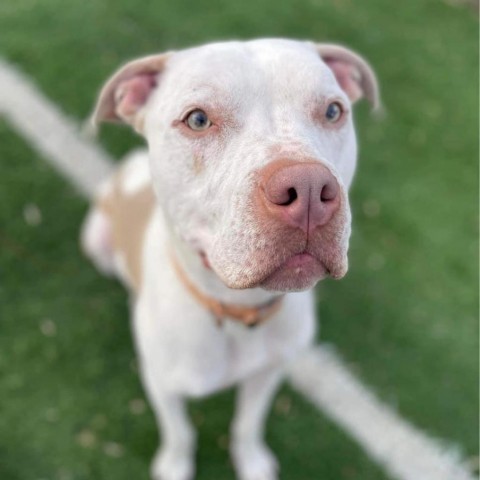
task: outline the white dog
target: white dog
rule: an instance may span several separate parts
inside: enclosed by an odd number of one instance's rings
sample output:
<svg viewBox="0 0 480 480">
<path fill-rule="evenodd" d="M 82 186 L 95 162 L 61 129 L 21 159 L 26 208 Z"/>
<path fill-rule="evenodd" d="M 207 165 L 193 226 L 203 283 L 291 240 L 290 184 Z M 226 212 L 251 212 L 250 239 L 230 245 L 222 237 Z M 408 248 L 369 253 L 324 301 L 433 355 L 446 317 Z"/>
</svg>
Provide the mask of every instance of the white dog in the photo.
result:
<svg viewBox="0 0 480 480">
<path fill-rule="evenodd" d="M 375 107 L 379 104 L 377 82 L 371 69 L 361 57 L 343 47 L 299 41 L 270 39 L 245 42 L 216 43 L 182 51 L 149 56 L 126 64 L 107 82 L 100 95 L 93 119 L 128 123 L 147 140 L 150 151 L 133 154 L 102 188 L 83 228 L 82 241 L 84 250 L 102 272 L 117 275 L 132 293 L 132 321 L 142 378 L 162 433 L 162 444 L 152 464 L 152 477 L 164 480 L 186 480 L 194 478 L 195 434 L 185 411 L 185 398 L 203 396 L 238 383 L 238 400 L 231 433 L 231 453 L 238 477 L 243 480 L 272 480 L 277 478 L 277 461 L 263 441 L 264 419 L 287 362 L 312 342 L 316 324 L 312 288 L 321 278 L 345 276 L 351 219 L 347 193 L 356 165 L 356 144 L 351 105 L 364 95 Z"/>
</svg>

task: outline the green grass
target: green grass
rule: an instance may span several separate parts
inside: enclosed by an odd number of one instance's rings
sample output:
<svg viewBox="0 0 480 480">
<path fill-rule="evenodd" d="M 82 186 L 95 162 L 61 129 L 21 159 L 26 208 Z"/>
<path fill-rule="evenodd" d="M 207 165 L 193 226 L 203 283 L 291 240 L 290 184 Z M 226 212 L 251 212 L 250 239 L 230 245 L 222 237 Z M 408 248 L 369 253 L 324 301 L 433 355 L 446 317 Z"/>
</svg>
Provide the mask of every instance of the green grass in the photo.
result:
<svg viewBox="0 0 480 480">
<path fill-rule="evenodd" d="M 478 24 L 473 11 L 436 0 L 408 0 L 388 9 L 384 1 L 319 0 L 290 2 L 156 2 L 69 0 L 68 5 L 58 0 L 5 0 L 0 3 L 0 53 L 31 75 L 43 91 L 72 117 L 86 118 L 101 83 L 120 63 L 135 56 L 215 39 L 284 36 L 342 42 L 365 54 L 379 74 L 387 116 L 383 121 L 373 121 L 364 104 L 356 111 L 361 157 L 352 195 L 354 226 L 348 276 L 340 282 L 326 282 L 319 290 L 323 340 L 334 344 L 355 372 L 410 421 L 436 436 L 458 444 L 468 458 L 478 452 L 478 165 Z M 1 480 L 147 478 L 148 463 L 158 439 L 151 412 L 133 415 L 128 403 L 143 396 L 134 365 L 125 294 L 117 284 L 100 277 L 78 252 L 78 228 L 88 205 L 5 125 L 0 123 L 0 472 Z M 287 388 L 271 417 L 268 435 L 281 460 L 285 479 L 373 480 L 386 478 L 341 431 Z M 200 429 L 199 480 L 234 478 L 223 447 L 233 402 L 231 392 L 192 405 L 192 414 Z M 106 127 L 100 139 L 113 155 L 120 156 L 141 141 L 122 128 Z M 37 227 L 25 225 L 22 212 L 28 203 L 39 205 L 43 222 Z M 103 453 L 110 441 L 124 447 L 118 459 Z M 50 319 L 56 326 L 55 336 L 45 336 L 52 329 Z"/>
</svg>

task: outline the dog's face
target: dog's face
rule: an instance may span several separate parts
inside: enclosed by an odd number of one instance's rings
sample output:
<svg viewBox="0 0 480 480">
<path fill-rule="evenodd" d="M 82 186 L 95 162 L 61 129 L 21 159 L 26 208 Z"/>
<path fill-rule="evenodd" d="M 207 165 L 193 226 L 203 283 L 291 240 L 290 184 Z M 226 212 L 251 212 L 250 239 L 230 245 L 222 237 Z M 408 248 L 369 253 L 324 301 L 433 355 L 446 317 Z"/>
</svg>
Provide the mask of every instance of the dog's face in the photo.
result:
<svg viewBox="0 0 480 480">
<path fill-rule="evenodd" d="M 341 47 L 283 40 L 259 40 L 213 44 L 183 51 L 144 58 L 130 63 L 113 76 L 102 91 L 95 115 L 97 120 L 123 121 L 130 124 L 148 140 L 154 187 L 159 201 L 171 226 L 204 260 L 230 288 L 262 287 L 270 290 L 290 291 L 308 289 L 325 276 L 341 277 L 347 272 L 347 254 L 351 220 L 347 192 L 353 176 L 356 160 L 356 142 L 351 111 L 352 103 L 365 94 L 376 107 L 378 100 L 376 81 L 371 69 L 360 57 Z"/>
</svg>

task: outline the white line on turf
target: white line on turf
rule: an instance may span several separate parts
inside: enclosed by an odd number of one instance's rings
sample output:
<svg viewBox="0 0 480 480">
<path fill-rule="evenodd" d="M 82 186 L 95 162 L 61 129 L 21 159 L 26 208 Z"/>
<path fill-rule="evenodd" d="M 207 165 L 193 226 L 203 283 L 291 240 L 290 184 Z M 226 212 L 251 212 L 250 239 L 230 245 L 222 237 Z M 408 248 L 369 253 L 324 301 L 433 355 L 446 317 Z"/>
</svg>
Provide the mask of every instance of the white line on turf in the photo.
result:
<svg viewBox="0 0 480 480">
<path fill-rule="evenodd" d="M 16 130 L 36 149 L 42 154 L 43 158 L 49 162 L 73 183 L 80 192 L 86 195 L 91 196 L 102 179 L 107 177 L 112 170 L 112 162 L 107 155 L 99 146 L 82 138 L 75 122 L 68 118 L 57 108 L 21 73 L 0 59 L 0 111 L 9 121 Z"/>
<path fill-rule="evenodd" d="M 383 403 L 355 377 L 336 354 L 332 347 L 323 346 L 315 348 L 308 352 L 291 367 L 289 378 L 293 386 L 347 432 L 362 446 L 372 459 L 376 460 L 393 478 L 404 480 L 473 480 L 473 476 L 461 465 L 459 452 L 429 437 L 400 417 L 389 407 Z"/>
<path fill-rule="evenodd" d="M 355 377 L 331 349 L 318 346 L 299 359 L 289 370 L 289 379 L 293 386 L 350 434 L 374 460 L 384 467 L 391 476 L 399 480 L 474 480 L 473 476 L 462 466 L 458 457 L 401 418 L 390 408 L 384 404 Z M 16 130 L 48 161 L 74 184 L 80 192 L 91 197 L 99 183 L 112 171 L 113 162 L 100 147 L 80 135 L 76 123 L 67 118 L 23 75 L 10 65 L 0 60 L 0 113 L 6 116 Z"/>
</svg>

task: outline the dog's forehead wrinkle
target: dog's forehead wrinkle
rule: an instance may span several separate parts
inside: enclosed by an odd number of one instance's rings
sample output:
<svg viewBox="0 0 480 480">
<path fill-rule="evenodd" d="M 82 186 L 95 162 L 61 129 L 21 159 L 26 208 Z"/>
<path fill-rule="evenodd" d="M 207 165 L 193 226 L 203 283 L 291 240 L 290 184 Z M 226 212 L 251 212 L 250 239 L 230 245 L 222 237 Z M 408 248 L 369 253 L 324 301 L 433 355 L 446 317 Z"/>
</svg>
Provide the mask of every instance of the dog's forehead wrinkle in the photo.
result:
<svg viewBox="0 0 480 480">
<path fill-rule="evenodd" d="M 251 86 L 257 82 L 259 78 L 258 66 L 253 62 L 251 57 L 241 45 L 230 42 L 224 44 L 212 44 L 194 49 L 188 50 L 175 54 L 169 66 L 165 81 L 172 82 L 183 89 L 183 93 L 199 91 L 209 87 L 214 90 L 227 92 L 229 88 L 240 88 L 245 85 Z"/>
<path fill-rule="evenodd" d="M 260 65 L 267 83 L 274 88 L 273 93 L 280 102 L 292 98 L 310 98 L 314 100 L 337 91 L 335 78 L 330 70 L 321 59 L 317 52 L 309 45 L 301 42 L 279 41 L 266 41 L 252 42 L 252 53 L 256 62 Z"/>
<path fill-rule="evenodd" d="M 318 97 L 328 93 L 336 85 L 332 74 L 311 46 L 302 42 L 293 42 L 281 40 L 260 40 L 245 43 L 229 42 L 209 45 L 176 53 L 171 59 L 162 83 L 166 95 L 171 96 L 173 92 L 181 92 L 181 96 L 185 98 L 205 98 L 226 96 L 226 103 L 234 102 L 235 98 L 242 98 L 242 104 L 248 103 L 248 98 L 261 103 L 273 102 L 278 105 L 304 99 L 315 102 Z"/>
</svg>

